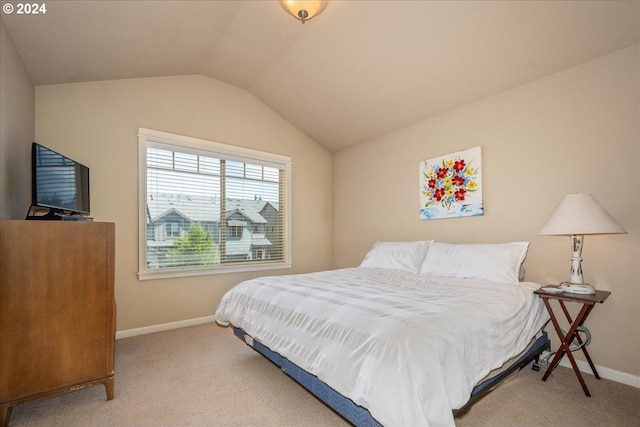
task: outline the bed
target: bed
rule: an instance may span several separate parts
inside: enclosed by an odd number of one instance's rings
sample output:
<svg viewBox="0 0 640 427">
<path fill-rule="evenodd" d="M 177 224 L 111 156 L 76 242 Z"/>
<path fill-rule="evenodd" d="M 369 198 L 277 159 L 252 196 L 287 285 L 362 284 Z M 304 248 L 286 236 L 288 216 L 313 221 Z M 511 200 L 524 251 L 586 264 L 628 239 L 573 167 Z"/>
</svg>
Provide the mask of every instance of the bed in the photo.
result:
<svg viewBox="0 0 640 427">
<path fill-rule="evenodd" d="M 535 358 L 546 345 L 546 335 L 540 331 L 549 318 L 543 304 L 533 292 L 539 285 L 519 281 L 519 274 L 528 246 L 526 242 L 466 245 L 421 241 L 417 242 L 378 242 L 369 252 L 359 267 L 327 271 L 251 279 L 235 286 L 224 295 L 216 311 L 216 321 L 223 326 L 232 325 L 236 335 L 275 363 L 355 425 L 416 426 L 454 426 L 453 411 L 462 407 L 475 395 L 492 386 L 491 372 L 509 365 L 511 370 Z"/>
</svg>

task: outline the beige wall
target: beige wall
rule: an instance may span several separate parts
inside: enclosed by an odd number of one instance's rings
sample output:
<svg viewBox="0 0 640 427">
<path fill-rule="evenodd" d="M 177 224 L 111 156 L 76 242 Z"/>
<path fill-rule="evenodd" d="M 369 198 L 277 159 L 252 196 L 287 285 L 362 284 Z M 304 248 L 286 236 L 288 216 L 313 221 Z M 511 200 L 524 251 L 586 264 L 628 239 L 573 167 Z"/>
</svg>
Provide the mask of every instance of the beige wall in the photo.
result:
<svg viewBox="0 0 640 427">
<path fill-rule="evenodd" d="M 272 271 L 265 274 L 304 272 L 331 268 L 332 190 L 332 155 L 292 126 L 246 91 L 203 76 L 183 76 L 44 86 L 36 87 L 36 137 L 37 141 L 90 167 L 92 215 L 96 221 L 116 222 L 116 296 L 118 307 L 118 331 L 212 315 L 222 294 L 234 284 L 262 273 L 225 274 L 200 277 L 139 281 L 136 276 L 138 255 L 138 126 L 285 155 L 292 157 L 292 269 Z"/>
<path fill-rule="evenodd" d="M 29 207 L 31 191 L 30 152 L 31 143 L 34 139 L 35 125 L 35 89 L 29 76 L 1 19 L 0 20 L 0 219 L 23 219 L 27 213 Z"/>
<path fill-rule="evenodd" d="M 568 237 L 536 235 L 563 195 L 576 192 L 591 192 L 629 234 L 621 235 L 586 236 L 583 257 L 584 279 L 600 289 L 613 291 L 604 305 L 596 307 L 587 323 L 593 334 L 590 352 L 596 364 L 637 377 L 640 373 L 640 176 L 637 171 L 640 154 L 640 83 L 639 49 L 637 45 L 604 57 L 334 154 L 334 267 L 356 266 L 375 240 L 434 239 L 453 242 L 497 242 L 526 240 L 532 242 L 526 262 L 527 280 L 553 284 L 568 279 L 570 254 Z M 420 161 L 478 145 L 482 147 L 485 216 L 481 217 L 424 221 L 418 220 L 418 165 Z"/>
<path fill-rule="evenodd" d="M 595 336 L 589 350 L 598 365 L 636 376 L 640 376 L 640 309 L 640 182 L 635 167 L 640 154 L 640 119 L 639 49 L 638 45 L 334 154 L 325 151 L 243 90 L 200 76 L 142 79 L 37 87 L 36 92 L 36 140 L 73 157 L 92 167 L 92 211 L 96 220 L 116 222 L 118 330 L 122 330 L 211 315 L 221 295 L 233 284 L 260 273 L 234 274 L 196 278 L 137 281 L 137 130 L 139 126 L 293 156 L 293 269 L 281 273 L 291 273 L 357 265 L 375 240 L 433 239 L 454 242 L 496 242 L 529 239 L 531 246 L 526 263 L 528 280 L 554 283 L 567 278 L 569 265 L 569 238 L 537 236 L 538 230 L 564 194 L 591 191 L 627 231 L 627 235 L 587 236 L 583 253 L 585 280 L 614 293 L 604 305 L 598 306 L 587 323 Z M 426 221 L 418 221 L 418 161 L 479 145 L 483 148 L 485 217 Z M 21 86 L 18 98 L 26 99 L 25 106 L 6 108 L 6 34 L 3 28 L 2 63 L 2 217 L 24 211 L 29 199 L 16 201 L 7 189 L 7 170 L 15 159 L 7 159 L 7 118 L 28 117 L 29 89 L 26 72 L 12 72 L 10 82 Z M 29 119 L 21 120 L 18 133 L 29 133 Z M 24 68 L 14 57 L 11 67 Z M 25 153 L 18 163 L 28 164 Z M 11 214 L 4 207 L 9 199 Z"/>
</svg>

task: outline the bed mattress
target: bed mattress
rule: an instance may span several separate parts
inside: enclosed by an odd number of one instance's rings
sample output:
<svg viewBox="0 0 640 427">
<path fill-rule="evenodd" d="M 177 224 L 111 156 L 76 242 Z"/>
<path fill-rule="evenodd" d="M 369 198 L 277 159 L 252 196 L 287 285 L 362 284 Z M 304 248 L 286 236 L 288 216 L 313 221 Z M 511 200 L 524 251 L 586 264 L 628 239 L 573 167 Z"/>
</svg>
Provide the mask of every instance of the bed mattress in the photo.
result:
<svg viewBox="0 0 640 427">
<path fill-rule="evenodd" d="M 533 291 L 537 286 L 504 284 L 464 279 L 448 279 L 381 269 L 353 268 L 306 274 L 258 278 L 241 283 L 225 294 L 216 312 L 217 323 L 240 328 L 272 350 L 313 375 L 339 393 L 368 410 L 381 425 L 414 426 L 454 426 L 452 410 L 462 407 L 468 400 L 475 385 L 491 371 L 522 351 L 549 318 L 544 307 Z"/>
</svg>

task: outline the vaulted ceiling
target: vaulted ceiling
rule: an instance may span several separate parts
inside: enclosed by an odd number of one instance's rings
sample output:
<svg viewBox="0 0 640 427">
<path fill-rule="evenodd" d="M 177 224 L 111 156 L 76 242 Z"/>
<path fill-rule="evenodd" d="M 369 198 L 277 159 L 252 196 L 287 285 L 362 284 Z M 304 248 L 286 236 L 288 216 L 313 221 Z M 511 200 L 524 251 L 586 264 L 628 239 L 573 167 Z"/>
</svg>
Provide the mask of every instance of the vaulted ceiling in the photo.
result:
<svg viewBox="0 0 640 427">
<path fill-rule="evenodd" d="M 188 74 L 201 74 L 245 89 L 331 152 L 368 140 L 640 42 L 640 1 L 385 1 L 331 0 L 323 13 L 304 25 L 286 13 L 276 1 L 108 1 L 47 1 L 45 15 L 2 14 L 3 21 L 35 85 Z"/>
</svg>

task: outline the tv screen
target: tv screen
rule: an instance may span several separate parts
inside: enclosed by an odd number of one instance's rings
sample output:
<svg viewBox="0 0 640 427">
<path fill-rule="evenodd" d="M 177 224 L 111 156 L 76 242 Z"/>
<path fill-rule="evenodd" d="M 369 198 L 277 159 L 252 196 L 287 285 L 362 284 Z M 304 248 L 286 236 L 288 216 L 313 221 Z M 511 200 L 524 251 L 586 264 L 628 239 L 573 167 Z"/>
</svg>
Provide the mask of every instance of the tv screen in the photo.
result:
<svg viewBox="0 0 640 427">
<path fill-rule="evenodd" d="M 88 215 L 90 211 L 89 182 L 89 168 L 73 160 L 34 142 L 32 146 L 32 205 L 49 208 L 55 212 Z"/>
</svg>

